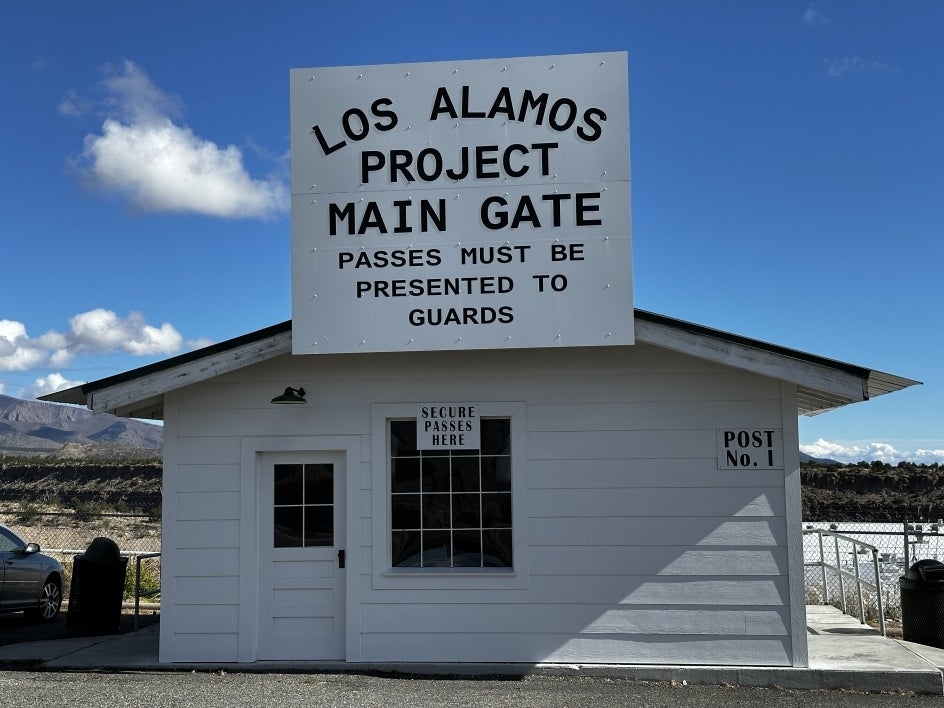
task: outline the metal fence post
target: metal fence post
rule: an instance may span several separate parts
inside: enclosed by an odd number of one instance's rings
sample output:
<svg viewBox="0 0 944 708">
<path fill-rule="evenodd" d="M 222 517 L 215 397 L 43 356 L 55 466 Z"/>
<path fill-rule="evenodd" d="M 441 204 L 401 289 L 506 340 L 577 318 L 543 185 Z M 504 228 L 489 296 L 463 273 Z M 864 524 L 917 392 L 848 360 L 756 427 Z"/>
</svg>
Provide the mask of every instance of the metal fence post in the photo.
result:
<svg viewBox="0 0 944 708">
<path fill-rule="evenodd" d="M 839 547 L 839 537 L 833 534 L 835 551 L 835 558 L 839 587 L 841 610 L 845 615 L 847 612 L 847 604 L 844 589 L 844 585 Z"/>
<path fill-rule="evenodd" d="M 910 559 L 909 536 L 908 529 L 909 525 L 906 519 L 903 523 L 903 535 L 904 557 L 905 570 L 907 571 L 911 564 Z"/>
<path fill-rule="evenodd" d="M 856 581 L 857 597 L 860 621 L 862 624 L 866 624 L 865 613 L 863 601 L 862 586 L 860 579 L 860 574 L 858 557 L 859 553 L 857 548 L 853 547 L 852 551 L 853 559 L 854 573 Z"/>
<path fill-rule="evenodd" d="M 878 617 L 881 635 L 886 637 L 886 632 L 884 611 L 879 571 L 878 550 L 873 548 L 871 552 L 872 556 L 873 566 L 876 588 L 876 597 Z"/>
</svg>

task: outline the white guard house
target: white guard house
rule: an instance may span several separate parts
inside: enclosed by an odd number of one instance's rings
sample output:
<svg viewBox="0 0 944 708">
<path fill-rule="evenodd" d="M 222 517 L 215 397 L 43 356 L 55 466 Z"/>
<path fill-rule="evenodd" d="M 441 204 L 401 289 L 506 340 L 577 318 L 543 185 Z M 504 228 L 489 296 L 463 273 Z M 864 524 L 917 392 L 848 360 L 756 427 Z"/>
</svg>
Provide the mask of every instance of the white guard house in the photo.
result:
<svg viewBox="0 0 944 708">
<path fill-rule="evenodd" d="M 335 661 L 357 663 L 484 662 L 807 666 L 797 419 L 904 388 L 917 382 L 633 309 L 631 286 L 627 57 L 626 53 L 292 70 L 292 321 L 43 398 L 121 415 L 164 420 L 161 662 Z"/>
<path fill-rule="evenodd" d="M 909 386 L 915 382 L 637 310 L 633 347 L 293 356 L 291 322 L 51 396 L 47 400 L 86 404 L 94 411 L 165 420 L 160 661 L 166 662 L 238 662 L 327 659 L 355 662 L 527 662 L 767 665 L 807 665 L 797 419 Z M 473 402 L 482 428 L 479 449 L 417 451 L 414 430 L 426 401 Z M 269 401 L 287 387 L 304 388 L 307 404 L 279 405 Z"/>
</svg>

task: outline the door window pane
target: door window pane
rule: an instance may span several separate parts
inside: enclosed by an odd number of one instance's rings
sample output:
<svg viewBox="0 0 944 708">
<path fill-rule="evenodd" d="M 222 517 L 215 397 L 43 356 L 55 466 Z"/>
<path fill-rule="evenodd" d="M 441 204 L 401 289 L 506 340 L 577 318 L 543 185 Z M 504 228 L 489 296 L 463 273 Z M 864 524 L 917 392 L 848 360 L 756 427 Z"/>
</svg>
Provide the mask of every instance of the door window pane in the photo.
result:
<svg viewBox="0 0 944 708">
<path fill-rule="evenodd" d="M 273 544 L 275 548 L 321 546 L 334 546 L 334 509 L 333 505 L 334 469 L 332 464 L 275 464 L 273 471 Z"/>
</svg>

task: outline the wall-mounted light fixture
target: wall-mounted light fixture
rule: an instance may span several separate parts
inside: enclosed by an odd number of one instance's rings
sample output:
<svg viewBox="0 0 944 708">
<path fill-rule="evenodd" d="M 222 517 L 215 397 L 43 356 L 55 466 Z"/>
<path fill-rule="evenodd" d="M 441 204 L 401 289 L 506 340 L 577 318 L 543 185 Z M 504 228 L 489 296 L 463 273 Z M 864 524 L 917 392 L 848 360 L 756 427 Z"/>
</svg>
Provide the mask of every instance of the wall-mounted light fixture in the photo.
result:
<svg viewBox="0 0 944 708">
<path fill-rule="evenodd" d="M 305 396 L 305 392 L 304 388 L 298 388 L 286 387 L 283 393 L 271 399 L 271 403 L 276 404 L 303 404 L 307 403 Z"/>
</svg>

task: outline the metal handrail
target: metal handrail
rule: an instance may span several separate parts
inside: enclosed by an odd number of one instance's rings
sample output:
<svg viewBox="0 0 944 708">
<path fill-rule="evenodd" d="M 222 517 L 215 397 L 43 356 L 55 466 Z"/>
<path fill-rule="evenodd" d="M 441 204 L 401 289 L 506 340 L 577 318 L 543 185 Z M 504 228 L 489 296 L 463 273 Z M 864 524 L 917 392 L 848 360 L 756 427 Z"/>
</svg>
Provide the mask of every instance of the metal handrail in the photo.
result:
<svg viewBox="0 0 944 708">
<path fill-rule="evenodd" d="M 143 592 L 141 590 L 141 563 L 142 559 L 157 557 L 161 557 L 161 552 L 151 552 L 149 553 L 141 553 L 136 555 L 135 595 L 134 620 L 134 629 L 138 630 L 139 621 L 140 599 L 143 597 L 148 597 L 160 594 L 161 590 L 159 586 L 155 589 L 148 590 Z"/>
<path fill-rule="evenodd" d="M 855 585 L 857 595 L 860 623 L 866 624 L 862 590 L 863 586 L 872 588 L 875 592 L 881 636 L 886 636 L 885 618 L 882 598 L 881 577 L 879 570 L 878 551 L 876 547 L 830 530 L 818 529 L 803 529 L 803 535 L 817 534 L 819 542 L 819 561 L 804 562 L 804 567 L 817 567 L 821 569 L 823 589 L 823 604 L 830 604 L 827 579 L 827 568 L 835 571 L 839 580 L 840 608 L 844 614 L 848 614 L 846 604 L 844 578 L 850 578 Z M 858 558 L 861 549 L 871 553 L 875 582 L 871 582 L 861 577 Z M 839 544 L 840 540 L 852 544 L 853 570 L 849 571 L 840 566 L 840 555 Z M 832 537 L 835 555 L 835 566 L 825 560 L 823 536 Z"/>
</svg>

